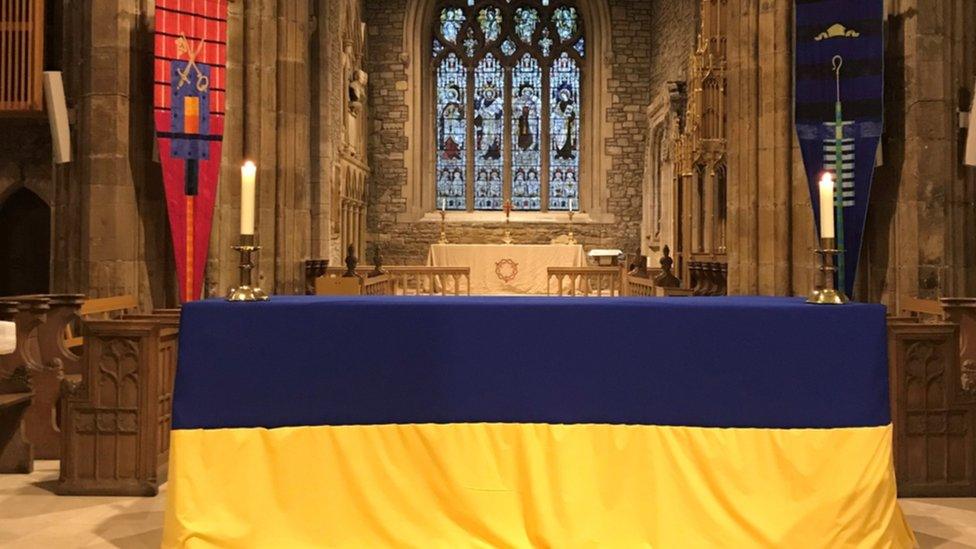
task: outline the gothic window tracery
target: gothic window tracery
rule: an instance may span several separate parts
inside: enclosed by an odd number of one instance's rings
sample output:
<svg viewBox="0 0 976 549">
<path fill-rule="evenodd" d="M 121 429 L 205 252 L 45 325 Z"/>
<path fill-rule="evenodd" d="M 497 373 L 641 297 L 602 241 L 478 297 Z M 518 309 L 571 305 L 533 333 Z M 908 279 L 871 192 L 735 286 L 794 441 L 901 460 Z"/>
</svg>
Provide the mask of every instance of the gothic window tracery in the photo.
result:
<svg viewBox="0 0 976 549">
<path fill-rule="evenodd" d="M 436 207 L 459 211 L 500 211 L 510 198 L 514 210 L 537 211 L 579 209 L 583 61 L 585 53 L 583 20 L 574 0 L 442 0 L 436 7 L 431 45 L 434 111 Z"/>
</svg>

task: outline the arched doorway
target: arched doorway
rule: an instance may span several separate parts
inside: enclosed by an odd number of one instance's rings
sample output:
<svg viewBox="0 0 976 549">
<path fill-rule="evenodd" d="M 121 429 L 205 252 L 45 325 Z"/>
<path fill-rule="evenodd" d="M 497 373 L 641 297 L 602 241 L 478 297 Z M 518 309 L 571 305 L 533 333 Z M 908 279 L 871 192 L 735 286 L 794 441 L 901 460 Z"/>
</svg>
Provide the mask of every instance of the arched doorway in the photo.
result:
<svg viewBox="0 0 976 549">
<path fill-rule="evenodd" d="M 43 200 L 30 190 L 21 187 L 0 204 L 0 296 L 46 293 L 50 292 L 50 267 L 51 209 Z"/>
</svg>

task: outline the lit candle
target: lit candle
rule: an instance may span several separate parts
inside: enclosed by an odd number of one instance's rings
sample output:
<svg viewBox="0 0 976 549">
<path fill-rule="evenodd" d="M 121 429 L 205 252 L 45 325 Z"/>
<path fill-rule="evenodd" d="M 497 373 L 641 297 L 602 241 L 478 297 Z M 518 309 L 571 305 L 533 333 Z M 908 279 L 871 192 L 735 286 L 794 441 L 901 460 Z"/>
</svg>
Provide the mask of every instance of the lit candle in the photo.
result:
<svg viewBox="0 0 976 549">
<path fill-rule="evenodd" d="M 242 166 L 241 191 L 241 226 L 240 231 L 242 235 L 254 235 L 255 219 L 256 166 L 252 161 L 248 161 Z"/>
<path fill-rule="evenodd" d="M 834 198 L 835 188 L 833 177 L 829 172 L 825 172 L 819 183 L 820 197 L 820 217 L 821 229 L 820 234 L 821 238 L 835 238 Z"/>
</svg>

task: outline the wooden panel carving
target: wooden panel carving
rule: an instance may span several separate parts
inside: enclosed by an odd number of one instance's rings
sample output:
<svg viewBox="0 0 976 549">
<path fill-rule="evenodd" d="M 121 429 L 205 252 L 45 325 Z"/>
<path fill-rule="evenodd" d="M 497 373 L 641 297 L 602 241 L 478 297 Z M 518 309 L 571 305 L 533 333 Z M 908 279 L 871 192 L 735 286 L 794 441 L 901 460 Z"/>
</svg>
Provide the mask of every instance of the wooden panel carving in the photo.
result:
<svg viewBox="0 0 976 549">
<path fill-rule="evenodd" d="M 80 384 L 65 384 L 62 402 L 63 433 L 62 444 L 62 464 L 58 492 L 62 494 L 151 496 L 158 492 L 158 470 L 167 462 L 179 319 L 170 315 L 141 315 L 128 319 L 89 322 L 86 326 L 85 374 Z"/>
<path fill-rule="evenodd" d="M 946 323 L 927 324 L 896 321 L 889 323 L 889 343 L 892 405 L 895 430 L 895 461 L 900 496 L 928 497 L 976 496 L 976 404 L 963 390 L 959 366 L 959 329 L 956 324 Z"/>
</svg>

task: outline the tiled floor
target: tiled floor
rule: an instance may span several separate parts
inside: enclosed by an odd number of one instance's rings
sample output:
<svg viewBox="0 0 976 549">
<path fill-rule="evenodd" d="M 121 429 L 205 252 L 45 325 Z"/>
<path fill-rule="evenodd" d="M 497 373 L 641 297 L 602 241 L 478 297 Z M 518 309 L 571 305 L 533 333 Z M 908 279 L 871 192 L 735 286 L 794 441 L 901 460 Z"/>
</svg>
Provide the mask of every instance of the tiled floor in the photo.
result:
<svg viewBox="0 0 976 549">
<path fill-rule="evenodd" d="M 38 462 L 33 475 L 0 475 L 0 547 L 8 549 L 117 548 L 129 549 L 156 548 L 160 544 L 165 496 L 165 485 L 158 498 L 60 497 L 53 495 L 51 489 L 58 475 L 57 462 Z M 902 500 L 902 505 L 923 549 L 935 548 L 944 549 L 976 548 L 976 498 L 962 499 L 926 499 Z"/>
</svg>

